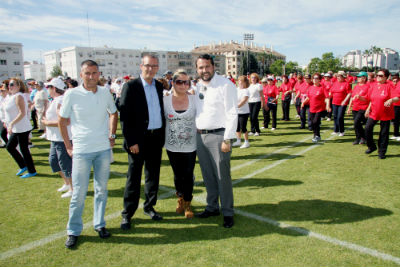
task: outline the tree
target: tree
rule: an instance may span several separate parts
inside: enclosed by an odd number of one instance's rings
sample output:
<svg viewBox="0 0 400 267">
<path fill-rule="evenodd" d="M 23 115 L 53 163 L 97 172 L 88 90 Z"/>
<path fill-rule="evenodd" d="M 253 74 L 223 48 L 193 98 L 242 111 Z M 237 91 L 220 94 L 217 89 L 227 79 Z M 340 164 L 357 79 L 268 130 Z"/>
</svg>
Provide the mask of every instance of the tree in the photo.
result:
<svg viewBox="0 0 400 267">
<path fill-rule="evenodd" d="M 250 52 L 249 53 L 249 62 L 247 62 L 247 55 L 245 55 L 243 56 L 241 61 L 240 68 L 239 72 L 245 75 L 248 73 L 257 73 L 258 71 L 258 63 L 256 58 L 254 54 Z M 249 69 L 248 67 L 249 64 Z"/>
<path fill-rule="evenodd" d="M 311 73 L 319 72 L 319 67 L 321 59 L 317 57 L 316 58 L 312 58 L 308 66 L 308 72 Z"/>
<path fill-rule="evenodd" d="M 372 46 L 370 50 L 371 53 L 373 57 L 373 67 L 376 71 L 377 67 L 377 60 L 380 53 L 382 53 L 383 50 L 380 48 L 376 46 Z M 375 65 L 374 63 L 375 61 Z"/>
<path fill-rule="evenodd" d="M 269 69 L 272 74 L 277 75 L 279 76 L 283 74 L 283 67 L 285 64 L 286 63 L 282 60 L 277 60 L 275 61 L 271 64 Z"/>
<path fill-rule="evenodd" d="M 290 61 L 286 63 L 286 68 L 285 66 L 286 72 L 287 75 L 291 73 L 294 73 L 298 71 L 298 64 L 299 63 Z"/>
<path fill-rule="evenodd" d="M 322 55 L 322 59 L 318 58 L 312 58 L 308 66 L 308 70 L 310 74 L 317 72 L 321 73 L 325 73 L 329 71 L 337 72 L 338 71 L 342 68 L 341 63 L 339 58 L 335 58 L 332 52 L 327 52 L 329 53 L 325 53 Z"/>
<path fill-rule="evenodd" d="M 58 76 L 62 75 L 62 71 L 60 67 L 60 66 L 55 65 L 54 67 L 53 65 L 53 68 L 50 74 L 52 78 L 53 77 L 54 79 L 54 77 L 58 77 Z"/>
<path fill-rule="evenodd" d="M 368 49 L 366 49 L 363 53 L 363 55 L 366 59 L 366 69 L 367 73 L 369 71 L 368 68 L 368 64 L 369 66 L 368 61 L 368 59 L 371 54 L 371 51 Z"/>
</svg>

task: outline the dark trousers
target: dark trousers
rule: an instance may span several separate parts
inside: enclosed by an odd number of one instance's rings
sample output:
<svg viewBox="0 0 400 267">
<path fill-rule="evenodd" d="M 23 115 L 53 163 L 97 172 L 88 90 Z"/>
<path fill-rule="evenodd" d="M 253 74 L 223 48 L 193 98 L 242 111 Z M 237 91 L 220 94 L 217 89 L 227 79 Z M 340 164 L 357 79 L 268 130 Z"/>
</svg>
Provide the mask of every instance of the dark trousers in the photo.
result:
<svg viewBox="0 0 400 267">
<path fill-rule="evenodd" d="M 307 119 L 307 115 L 308 117 L 308 128 L 311 129 L 312 127 L 312 125 L 310 115 L 309 105 L 305 105 L 302 109 L 301 107 L 300 114 L 301 124 L 301 128 L 305 128 L 306 123 Z"/>
<path fill-rule="evenodd" d="M 3 126 L 5 125 L 3 123 L 0 119 L 0 136 L 4 142 L 5 143 L 9 142 L 8 141 L 7 132 L 7 128 Z"/>
<path fill-rule="evenodd" d="M 299 98 L 297 98 L 295 104 L 296 110 L 298 115 L 300 116 L 301 110 L 301 99 Z"/>
<path fill-rule="evenodd" d="M 238 114 L 238 122 L 236 132 L 240 132 L 245 133 L 247 132 L 247 123 L 249 115 L 250 114 Z"/>
<path fill-rule="evenodd" d="M 139 154 L 133 154 L 128 151 L 128 169 L 126 185 L 124 193 L 124 209 L 122 212 L 122 217 L 131 218 L 138 207 L 140 195 L 141 180 L 143 165 L 145 168 L 144 172 L 145 176 L 145 185 L 144 189 L 145 197 L 145 201 L 143 205 L 145 211 L 151 210 L 156 204 L 159 185 L 159 179 L 162 151 L 162 132 L 160 132 L 165 130 L 163 128 L 152 133 L 146 133 L 145 135 L 143 144 L 139 148 Z"/>
<path fill-rule="evenodd" d="M 286 99 L 288 100 L 284 99 L 286 100 L 282 100 L 282 107 L 283 117 L 282 115 L 283 120 L 290 120 L 289 115 L 290 109 L 290 105 L 291 99 Z"/>
<path fill-rule="evenodd" d="M 399 132 L 400 120 L 400 106 L 394 106 L 395 116 L 394 120 L 393 121 L 394 131 L 393 135 L 397 137 L 399 137 L 400 136 Z"/>
<path fill-rule="evenodd" d="M 311 113 L 310 111 L 310 119 L 312 124 L 313 134 L 314 132 L 314 137 L 317 136 L 321 137 L 320 136 L 320 130 L 321 118 L 325 116 L 326 115 L 326 111 L 321 111 L 323 112 Z"/>
<path fill-rule="evenodd" d="M 33 161 L 32 157 L 29 150 L 28 143 L 29 135 L 30 131 L 26 131 L 28 132 L 18 133 L 12 133 L 9 138 L 6 146 L 7 150 L 11 155 L 18 165 L 20 169 L 27 167 L 29 173 L 35 173 L 36 171 Z M 16 149 L 16 148 L 18 144 L 21 152 L 21 153 Z"/>
<path fill-rule="evenodd" d="M 365 110 L 360 110 L 358 111 L 352 111 L 354 123 L 354 128 L 357 142 L 361 140 L 361 138 L 365 139 L 365 131 L 363 127 L 366 121 L 365 114 Z"/>
<path fill-rule="evenodd" d="M 31 111 L 31 117 L 33 124 L 33 128 L 36 129 L 38 128 L 37 121 L 37 113 L 35 108 L 34 107 Z"/>
<path fill-rule="evenodd" d="M 332 104 L 332 100 L 330 97 L 329 101 L 329 105 L 331 109 L 331 111 L 329 112 L 327 112 L 327 116 L 330 120 L 332 117 L 332 111 L 333 109 Z"/>
<path fill-rule="evenodd" d="M 272 113 L 272 128 L 276 128 L 277 122 L 277 105 L 275 104 L 268 103 L 268 111 L 267 111 L 264 109 L 263 108 L 264 123 L 263 123 L 265 128 L 268 128 L 268 126 L 270 122 L 271 118 L 270 113 Z"/>
<path fill-rule="evenodd" d="M 334 120 L 334 132 L 337 132 L 344 133 L 345 129 L 344 128 L 344 119 L 345 113 L 347 106 L 335 105 L 333 105 L 333 111 L 332 109 Z"/>
<path fill-rule="evenodd" d="M 193 173 L 195 165 L 196 157 L 196 151 L 187 153 L 181 152 L 172 152 L 167 150 L 168 157 L 172 168 L 174 173 L 174 182 L 177 195 L 181 197 L 186 201 L 191 201 L 193 197 L 193 185 L 194 187 Z"/>
<path fill-rule="evenodd" d="M 380 121 L 380 129 L 378 143 L 378 151 L 380 155 L 385 155 L 386 153 L 389 141 L 390 120 L 386 121 Z M 368 118 L 366 125 L 365 130 L 366 139 L 368 148 L 372 149 L 376 149 L 377 148 L 375 143 L 373 139 L 373 129 L 375 125 L 376 125 L 378 121 L 371 119 L 373 118 Z"/>
<path fill-rule="evenodd" d="M 261 108 L 261 102 L 255 102 L 253 103 L 249 103 L 250 112 L 250 116 L 251 132 L 255 133 L 256 132 L 260 133 L 259 122 L 258 118 L 259 112 Z"/>
</svg>

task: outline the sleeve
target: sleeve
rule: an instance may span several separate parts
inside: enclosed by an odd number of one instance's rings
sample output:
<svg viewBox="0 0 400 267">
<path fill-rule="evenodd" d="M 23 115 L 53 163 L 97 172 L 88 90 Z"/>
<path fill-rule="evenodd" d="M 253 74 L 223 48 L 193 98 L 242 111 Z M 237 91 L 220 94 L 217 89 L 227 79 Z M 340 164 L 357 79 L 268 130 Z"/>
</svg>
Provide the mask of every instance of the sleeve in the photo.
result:
<svg viewBox="0 0 400 267">
<path fill-rule="evenodd" d="M 71 91 L 67 91 L 63 99 L 63 103 L 60 110 L 59 115 L 64 118 L 70 118 L 72 110 L 71 95 L 72 89 Z"/>
<path fill-rule="evenodd" d="M 111 93 L 110 93 L 108 89 L 104 87 L 105 93 L 106 94 L 108 98 L 107 99 L 107 110 L 110 114 L 114 114 L 116 111 L 117 113 L 117 111 L 114 100 Z"/>
<path fill-rule="evenodd" d="M 229 82 L 223 87 L 225 87 L 223 91 L 225 115 L 226 120 L 225 123 L 225 127 L 224 140 L 230 139 L 234 139 L 236 136 L 236 132 L 238 117 L 238 100 L 236 87 L 231 83 Z"/>
</svg>

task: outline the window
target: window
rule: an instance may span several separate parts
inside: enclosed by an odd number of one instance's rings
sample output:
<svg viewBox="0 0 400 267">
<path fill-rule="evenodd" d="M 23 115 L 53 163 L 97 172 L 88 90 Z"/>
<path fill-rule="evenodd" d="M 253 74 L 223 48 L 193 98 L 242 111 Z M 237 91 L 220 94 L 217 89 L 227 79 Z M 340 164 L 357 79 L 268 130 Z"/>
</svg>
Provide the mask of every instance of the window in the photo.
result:
<svg viewBox="0 0 400 267">
<path fill-rule="evenodd" d="M 7 65 L 7 60 L 0 60 L 0 65 Z"/>
<path fill-rule="evenodd" d="M 4 49 L 0 49 L 0 53 L 6 53 L 6 50 Z"/>
<path fill-rule="evenodd" d="M 20 65 L 20 62 L 19 61 L 15 61 L 14 64 L 15 65 Z"/>
</svg>

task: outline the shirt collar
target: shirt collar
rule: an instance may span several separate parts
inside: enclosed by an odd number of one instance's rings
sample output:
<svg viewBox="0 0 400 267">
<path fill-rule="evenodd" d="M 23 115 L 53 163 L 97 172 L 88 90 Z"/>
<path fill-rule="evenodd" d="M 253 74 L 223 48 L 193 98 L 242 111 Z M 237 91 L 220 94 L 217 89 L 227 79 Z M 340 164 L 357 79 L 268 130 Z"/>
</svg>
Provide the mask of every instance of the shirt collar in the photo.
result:
<svg viewBox="0 0 400 267">
<path fill-rule="evenodd" d="M 140 75 L 140 78 L 144 87 L 145 86 L 147 85 L 150 86 L 155 86 L 155 80 L 153 77 L 152 82 L 153 83 L 149 84 L 143 79 L 142 75 Z"/>
</svg>

